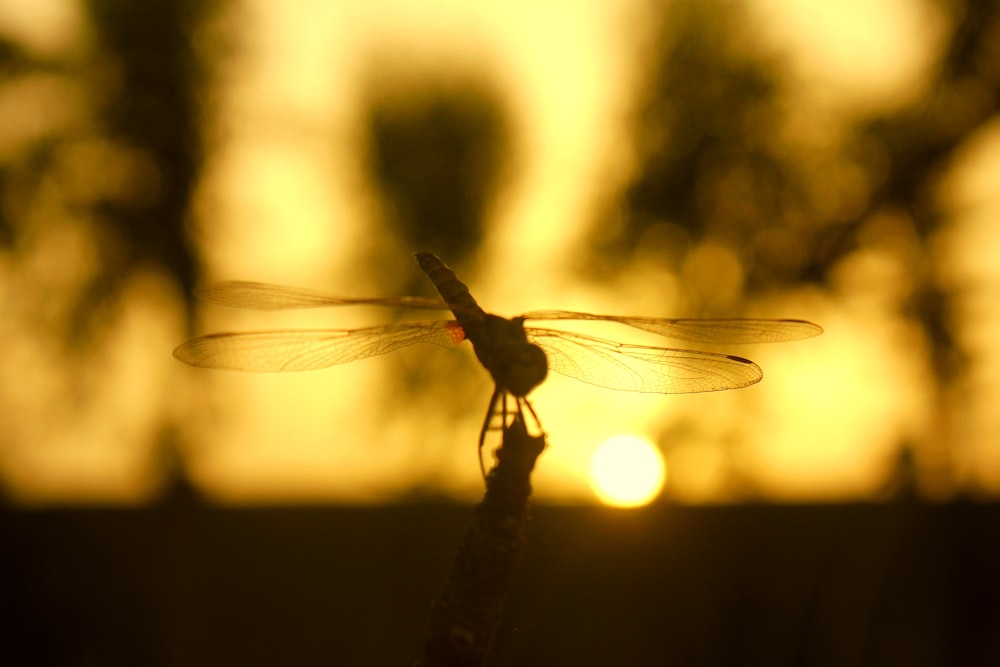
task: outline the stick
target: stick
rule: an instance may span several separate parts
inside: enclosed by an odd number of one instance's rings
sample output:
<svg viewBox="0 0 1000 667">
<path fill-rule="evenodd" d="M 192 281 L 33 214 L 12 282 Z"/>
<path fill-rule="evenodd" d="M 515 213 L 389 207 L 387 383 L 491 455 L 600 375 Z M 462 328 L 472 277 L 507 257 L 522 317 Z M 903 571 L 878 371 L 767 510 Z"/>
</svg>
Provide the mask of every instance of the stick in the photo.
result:
<svg viewBox="0 0 1000 667">
<path fill-rule="evenodd" d="M 501 607 L 512 580 L 514 567 L 524 545 L 528 498 L 531 492 L 530 475 L 537 458 L 545 447 L 544 436 L 530 436 L 519 415 L 504 431 L 502 445 L 496 452 L 498 463 L 487 476 L 485 497 L 475 509 L 473 521 L 459 546 L 445 590 L 431 607 L 422 659 L 415 664 L 419 667 L 460 666 L 482 666 L 499 623 Z"/>
</svg>

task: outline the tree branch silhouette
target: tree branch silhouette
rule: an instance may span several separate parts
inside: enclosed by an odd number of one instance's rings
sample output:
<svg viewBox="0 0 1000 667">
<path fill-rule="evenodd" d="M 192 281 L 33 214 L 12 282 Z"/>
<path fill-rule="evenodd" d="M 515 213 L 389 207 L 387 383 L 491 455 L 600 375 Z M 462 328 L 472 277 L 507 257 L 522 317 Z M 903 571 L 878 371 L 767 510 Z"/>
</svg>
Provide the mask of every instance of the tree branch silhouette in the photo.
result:
<svg viewBox="0 0 1000 667">
<path fill-rule="evenodd" d="M 498 463 L 487 475 L 485 497 L 476 507 L 473 521 L 460 544 L 445 590 L 432 606 L 429 616 L 423 658 L 415 664 L 421 667 L 482 665 L 499 623 L 501 607 L 513 577 L 513 571 L 524 545 L 527 516 L 527 502 L 531 492 L 530 475 L 537 459 L 545 447 L 544 436 L 530 436 L 523 421 L 519 415 L 503 432 L 502 446 L 496 452 Z"/>
</svg>

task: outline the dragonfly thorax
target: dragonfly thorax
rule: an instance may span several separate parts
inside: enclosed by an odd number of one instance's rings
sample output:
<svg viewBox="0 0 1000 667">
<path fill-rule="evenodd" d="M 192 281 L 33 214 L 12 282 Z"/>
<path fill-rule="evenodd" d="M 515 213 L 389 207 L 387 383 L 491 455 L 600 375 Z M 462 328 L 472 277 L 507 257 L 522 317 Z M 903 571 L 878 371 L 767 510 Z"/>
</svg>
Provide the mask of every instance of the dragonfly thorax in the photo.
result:
<svg viewBox="0 0 1000 667">
<path fill-rule="evenodd" d="M 548 367 L 547 359 L 541 348 L 533 343 L 525 343 L 517 347 L 507 350 L 506 361 L 502 369 L 502 375 L 494 374 L 494 378 L 500 387 L 504 388 L 517 397 L 524 397 L 546 378 Z"/>
<path fill-rule="evenodd" d="M 516 318 L 511 320 L 488 314 L 486 326 L 476 332 L 466 331 L 478 359 L 489 372 L 500 389 L 505 390 L 518 397 L 524 397 L 546 378 L 548 370 L 548 363 L 546 355 L 540 347 L 528 341 L 523 326 L 523 320 Z"/>
</svg>

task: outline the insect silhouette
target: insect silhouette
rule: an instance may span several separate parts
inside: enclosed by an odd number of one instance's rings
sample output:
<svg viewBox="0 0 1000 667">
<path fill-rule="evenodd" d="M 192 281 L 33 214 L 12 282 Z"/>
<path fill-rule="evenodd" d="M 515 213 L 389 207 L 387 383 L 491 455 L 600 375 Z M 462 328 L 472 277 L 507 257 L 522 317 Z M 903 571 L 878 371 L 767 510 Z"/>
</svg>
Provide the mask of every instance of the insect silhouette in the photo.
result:
<svg viewBox="0 0 1000 667">
<path fill-rule="evenodd" d="M 670 338 L 710 344 L 738 344 L 793 341 L 820 335 L 822 328 L 808 321 L 789 319 L 682 319 L 605 315 L 559 310 L 532 311 L 510 319 L 484 312 L 465 285 L 434 253 L 418 252 L 415 257 L 440 294 L 441 300 L 409 296 L 377 298 L 340 298 L 312 290 L 253 282 L 224 282 L 197 289 L 196 295 L 209 302 L 233 307 L 263 310 L 299 309 L 349 305 L 370 305 L 451 311 L 456 319 L 397 323 L 354 329 L 306 329 L 217 333 L 190 339 L 173 350 L 176 359 L 193 366 L 215 369 L 278 372 L 320 369 L 390 352 L 421 342 L 452 348 L 468 339 L 480 363 L 488 370 L 496 384 L 478 440 L 480 467 L 485 472 L 482 455 L 486 434 L 500 403 L 502 424 L 507 422 L 507 396 L 513 397 L 515 414 L 523 419 L 526 408 L 536 423 L 540 423 L 526 396 L 544 380 L 549 370 L 595 385 L 617 390 L 667 394 L 717 391 L 745 387 L 762 380 L 762 370 L 750 360 L 729 354 L 623 343 L 572 332 L 525 325 L 526 321 L 568 320 L 614 322 Z"/>
</svg>

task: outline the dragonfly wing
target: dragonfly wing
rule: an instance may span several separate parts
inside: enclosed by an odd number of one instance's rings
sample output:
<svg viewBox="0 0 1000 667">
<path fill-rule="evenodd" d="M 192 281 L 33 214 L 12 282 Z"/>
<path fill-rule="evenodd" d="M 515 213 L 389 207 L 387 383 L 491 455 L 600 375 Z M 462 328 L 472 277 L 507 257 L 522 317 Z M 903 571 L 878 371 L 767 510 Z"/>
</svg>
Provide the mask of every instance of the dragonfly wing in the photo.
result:
<svg viewBox="0 0 1000 667">
<path fill-rule="evenodd" d="M 666 394 L 717 391 L 744 387 L 758 382 L 762 377 L 761 369 L 753 362 L 740 357 L 706 352 L 625 344 L 580 334 L 539 328 L 525 328 L 528 338 L 544 350 L 548 359 L 550 370 L 595 385 L 618 390 Z"/>
<path fill-rule="evenodd" d="M 386 353 L 417 343 L 431 343 L 446 347 L 454 347 L 464 339 L 464 332 L 456 321 L 435 321 L 402 323 L 350 330 L 294 330 L 212 334 L 188 340 L 174 350 L 174 356 L 188 365 L 216 369 L 275 372 L 319 369 Z"/>
<path fill-rule="evenodd" d="M 333 296 L 314 290 L 255 282 L 239 281 L 228 281 L 197 288 L 195 294 L 206 301 L 227 306 L 248 309 L 267 310 L 301 309 L 345 305 L 367 305 L 444 310 L 448 310 L 447 306 L 442 300 L 408 296 L 379 298 L 343 298 Z"/>
<path fill-rule="evenodd" d="M 782 342 L 804 339 L 819 335 L 824 331 L 820 326 L 804 320 L 782 319 L 678 319 L 599 315 L 570 311 L 549 310 L 529 312 L 522 316 L 527 320 L 580 320 L 613 322 L 676 339 L 717 344 L 736 344 Z"/>
</svg>

